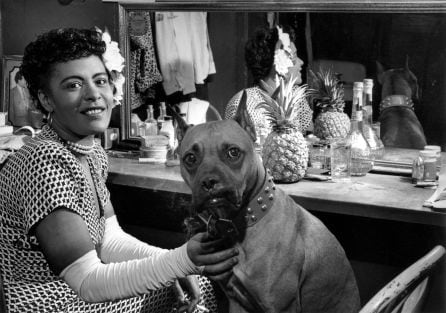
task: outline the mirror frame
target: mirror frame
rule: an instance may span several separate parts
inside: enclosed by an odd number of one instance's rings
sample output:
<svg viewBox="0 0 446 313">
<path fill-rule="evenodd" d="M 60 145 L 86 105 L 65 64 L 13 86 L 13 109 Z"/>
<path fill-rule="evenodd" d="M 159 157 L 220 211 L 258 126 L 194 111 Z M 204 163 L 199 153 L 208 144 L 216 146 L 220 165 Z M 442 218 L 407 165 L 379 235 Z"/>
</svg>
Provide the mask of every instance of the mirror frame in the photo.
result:
<svg viewBox="0 0 446 313">
<path fill-rule="evenodd" d="M 175 1 L 169 0 L 102 0 L 106 2 L 118 2 L 119 34 L 119 42 L 125 59 L 129 60 L 130 52 L 128 28 L 129 11 L 138 10 L 169 11 L 220 11 L 265 12 L 269 11 L 278 12 L 287 12 L 291 11 L 335 13 L 345 12 L 352 13 L 446 13 L 446 0 L 379 0 L 375 1 L 365 0 L 329 0 L 325 1 L 315 0 L 247 0 L 243 1 L 235 0 L 227 0 L 223 1 L 215 0 Z M 130 118 L 131 114 L 130 97 L 129 74 L 126 67 L 125 73 L 126 81 L 124 87 L 124 98 L 120 110 L 120 126 L 121 140 L 138 140 L 130 135 Z M 397 162 L 394 158 L 390 161 L 386 160 L 377 165 L 381 168 L 389 168 L 388 173 L 397 173 L 401 172 L 406 174 L 413 164 L 405 162 Z M 396 151 L 392 151 L 393 157 Z"/>
</svg>

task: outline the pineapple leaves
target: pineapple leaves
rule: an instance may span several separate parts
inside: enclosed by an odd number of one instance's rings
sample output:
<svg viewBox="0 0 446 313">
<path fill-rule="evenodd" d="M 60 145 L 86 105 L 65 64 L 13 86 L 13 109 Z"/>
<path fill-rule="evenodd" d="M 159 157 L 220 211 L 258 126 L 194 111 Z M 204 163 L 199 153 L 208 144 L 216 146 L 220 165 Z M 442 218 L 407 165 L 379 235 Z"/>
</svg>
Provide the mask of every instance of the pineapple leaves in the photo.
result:
<svg viewBox="0 0 446 313">
<path fill-rule="evenodd" d="M 287 79 L 280 78 L 280 84 L 277 89 L 271 92 L 273 89 L 261 80 L 262 92 L 261 90 L 264 102 L 258 104 L 256 107 L 264 109 L 264 114 L 272 126 L 273 128 L 282 127 L 297 127 L 293 124 L 294 120 L 307 102 L 307 98 L 309 94 L 308 85 L 297 86 L 296 82 L 298 77 L 291 77 Z"/>
<path fill-rule="evenodd" d="M 344 88 L 342 83 L 339 78 L 340 75 L 334 72 L 331 68 L 325 69 L 320 68 L 318 72 L 315 73 L 313 70 L 309 69 L 310 79 L 310 85 L 312 92 L 310 96 L 311 102 L 319 108 L 322 112 L 331 111 L 343 112 L 345 104 L 344 99 Z"/>
</svg>

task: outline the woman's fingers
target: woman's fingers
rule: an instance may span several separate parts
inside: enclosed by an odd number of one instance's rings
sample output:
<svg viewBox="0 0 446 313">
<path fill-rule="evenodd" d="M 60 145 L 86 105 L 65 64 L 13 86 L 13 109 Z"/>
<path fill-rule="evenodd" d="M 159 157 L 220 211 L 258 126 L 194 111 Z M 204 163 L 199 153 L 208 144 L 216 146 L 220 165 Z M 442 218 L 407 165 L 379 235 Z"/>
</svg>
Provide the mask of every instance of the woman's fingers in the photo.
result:
<svg viewBox="0 0 446 313">
<path fill-rule="evenodd" d="M 182 288 L 179 280 L 176 280 L 175 283 L 174 288 L 174 292 L 176 296 L 178 303 L 184 303 L 185 299 L 185 297 L 184 292 Z"/>
<path fill-rule="evenodd" d="M 209 264 L 209 263 L 205 266 L 203 271 L 203 275 L 209 276 L 213 276 L 218 275 L 225 272 L 230 271 L 232 270 L 233 266 L 235 266 L 238 262 L 237 258 L 233 257 L 230 258 L 225 260 L 221 262 L 214 263 Z"/>
<path fill-rule="evenodd" d="M 210 279 L 214 281 L 225 282 L 227 282 L 233 273 L 232 270 L 230 270 L 223 273 L 221 273 L 217 275 L 212 275 L 206 276 Z"/>
<path fill-rule="evenodd" d="M 238 250 L 235 248 L 232 248 L 220 251 L 209 254 L 202 254 L 196 257 L 198 262 L 197 265 L 206 265 L 207 268 L 210 265 L 217 265 L 220 263 L 227 265 L 228 264 L 235 264 L 237 260 L 238 259 L 234 258 L 238 254 Z"/>
</svg>

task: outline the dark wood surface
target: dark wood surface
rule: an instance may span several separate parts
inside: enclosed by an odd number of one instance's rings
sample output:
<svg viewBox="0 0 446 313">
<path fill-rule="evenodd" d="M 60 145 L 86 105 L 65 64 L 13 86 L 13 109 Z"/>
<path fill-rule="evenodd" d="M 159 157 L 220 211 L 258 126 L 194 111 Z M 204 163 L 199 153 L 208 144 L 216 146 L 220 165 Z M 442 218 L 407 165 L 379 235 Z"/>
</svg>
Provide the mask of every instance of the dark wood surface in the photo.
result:
<svg viewBox="0 0 446 313">
<path fill-rule="evenodd" d="M 424 201 L 434 193 L 433 189 L 415 187 L 407 176 L 389 175 L 368 173 L 365 177 L 352 177 L 351 182 L 343 183 L 308 181 L 303 180 L 292 184 L 277 184 L 297 202 L 309 210 L 346 215 L 380 219 L 394 221 L 416 223 L 442 227 L 446 227 L 446 213 L 432 210 L 423 206 Z M 108 184 L 141 188 L 155 192 L 166 192 L 175 194 L 190 195 L 190 190 L 182 180 L 178 166 L 168 167 L 163 164 L 153 164 L 141 163 L 136 159 L 110 157 L 110 168 Z M 440 181 L 446 180 L 446 171 L 443 165 Z"/>
</svg>

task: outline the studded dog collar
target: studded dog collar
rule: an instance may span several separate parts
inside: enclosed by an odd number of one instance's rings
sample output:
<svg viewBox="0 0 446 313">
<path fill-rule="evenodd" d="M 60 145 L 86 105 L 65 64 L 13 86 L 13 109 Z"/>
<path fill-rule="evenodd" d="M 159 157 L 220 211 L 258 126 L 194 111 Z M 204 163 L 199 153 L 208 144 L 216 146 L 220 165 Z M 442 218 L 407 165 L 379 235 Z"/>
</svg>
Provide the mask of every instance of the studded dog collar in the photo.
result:
<svg viewBox="0 0 446 313">
<path fill-rule="evenodd" d="M 412 110 L 414 105 L 412 100 L 408 97 L 403 95 L 391 95 L 386 97 L 381 101 L 380 106 L 380 112 L 382 112 L 386 109 L 390 107 L 399 106 L 406 107 Z"/>
<path fill-rule="evenodd" d="M 264 182 L 264 183 L 258 194 L 251 200 L 247 207 L 246 212 L 245 218 L 247 223 L 247 227 L 251 227 L 264 217 L 268 212 L 274 203 L 276 187 L 270 174 L 268 169 Z"/>
</svg>

